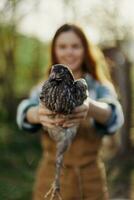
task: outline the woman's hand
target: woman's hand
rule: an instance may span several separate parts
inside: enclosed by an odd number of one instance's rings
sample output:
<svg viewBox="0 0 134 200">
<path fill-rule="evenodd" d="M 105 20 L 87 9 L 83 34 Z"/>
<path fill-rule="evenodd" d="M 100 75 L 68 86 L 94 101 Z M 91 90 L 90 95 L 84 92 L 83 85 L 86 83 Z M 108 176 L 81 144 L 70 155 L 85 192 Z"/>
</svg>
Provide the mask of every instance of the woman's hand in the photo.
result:
<svg viewBox="0 0 134 200">
<path fill-rule="evenodd" d="M 90 103 L 89 97 L 88 97 L 81 106 L 76 107 L 72 113 L 73 114 L 67 115 L 65 123 L 63 123 L 63 127 L 69 127 L 77 125 L 87 118 L 89 109 L 89 101 Z"/>
<path fill-rule="evenodd" d="M 89 116 L 94 119 L 99 123 L 103 124 L 107 123 L 107 122 L 111 116 L 112 112 L 111 108 L 108 103 L 96 101 L 91 99 L 88 97 L 81 106 L 75 108 L 72 114 L 68 115 L 66 119 L 65 123 L 63 123 L 63 127 L 69 127 L 74 126 L 80 123 L 88 117 L 86 116 Z"/>
<path fill-rule="evenodd" d="M 55 112 L 53 112 L 48 109 L 43 105 L 40 102 L 38 109 L 38 118 L 39 123 L 41 123 L 44 127 L 53 128 L 56 126 L 69 127 L 77 125 L 87 117 L 89 109 L 89 98 L 87 98 L 81 106 L 76 107 L 72 113 L 73 114 L 66 115 L 68 116 L 60 114 L 56 115 Z"/>
<path fill-rule="evenodd" d="M 39 123 L 43 125 L 42 126 L 50 128 L 53 128 L 58 125 L 58 126 L 63 124 L 65 120 L 63 116 L 62 115 L 58 115 L 58 118 L 55 113 L 56 112 L 53 112 L 45 107 L 45 106 L 40 103 L 38 109 L 38 115 Z"/>
</svg>

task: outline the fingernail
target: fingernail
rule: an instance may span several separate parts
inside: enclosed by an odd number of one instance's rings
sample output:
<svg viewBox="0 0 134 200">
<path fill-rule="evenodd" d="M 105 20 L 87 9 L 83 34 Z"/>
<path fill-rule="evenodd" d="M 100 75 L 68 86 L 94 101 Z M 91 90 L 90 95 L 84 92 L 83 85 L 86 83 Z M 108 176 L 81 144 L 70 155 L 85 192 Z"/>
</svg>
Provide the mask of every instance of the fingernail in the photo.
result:
<svg viewBox="0 0 134 200">
<path fill-rule="evenodd" d="M 70 127 L 74 126 L 73 122 L 72 124 L 69 124 L 69 128 Z"/>
<path fill-rule="evenodd" d="M 66 125 L 62 125 L 62 127 L 66 127 Z"/>
</svg>

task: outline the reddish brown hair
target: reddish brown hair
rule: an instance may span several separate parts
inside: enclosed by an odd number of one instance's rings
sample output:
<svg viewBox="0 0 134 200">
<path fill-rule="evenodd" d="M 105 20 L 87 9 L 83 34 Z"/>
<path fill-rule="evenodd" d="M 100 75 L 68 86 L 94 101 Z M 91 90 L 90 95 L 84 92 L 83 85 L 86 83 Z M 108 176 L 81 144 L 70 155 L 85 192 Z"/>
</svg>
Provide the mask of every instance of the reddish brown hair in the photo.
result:
<svg viewBox="0 0 134 200">
<path fill-rule="evenodd" d="M 58 37 L 60 34 L 65 32 L 72 31 L 79 37 L 82 43 L 84 50 L 84 57 L 83 62 L 81 68 L 82 66 L 83 71 L 88 73 L 92 75 L 93 78 L 99 81 L 106 80 L 110 79 L 109 72 L 108 72 L 106 63 L 104 58 L 100 50 L 96 48 L 96 51 L 93 45 L 87 41 L 87 39 L 85 35 L 82 30 L 78 26 L 70 24 L 64 24 L 57 30 L 53 38 L 51 46 L 51 65 L 58 64 L 58 62 L 55 51 L 55 47 L 56 41 Z M 101 63 L 100 65 L 100 61 L 101 59 Z M 101 69 L 102 67 L 102 71 Z"/>
</svg>

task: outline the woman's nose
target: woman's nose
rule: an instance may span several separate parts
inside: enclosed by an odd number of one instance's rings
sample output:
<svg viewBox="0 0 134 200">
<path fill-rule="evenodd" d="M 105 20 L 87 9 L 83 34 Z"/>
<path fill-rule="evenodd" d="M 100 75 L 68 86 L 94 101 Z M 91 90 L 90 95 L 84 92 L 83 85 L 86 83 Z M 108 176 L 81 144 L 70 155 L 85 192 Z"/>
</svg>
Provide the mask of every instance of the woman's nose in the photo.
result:
<svg viewBox="0 0 134 200">
<path fill-rule="evenodd" d="M 70 55 L 73 54 L 73 48 L 69 47 L 66 49 L 66 54 Z"/>
</svg>

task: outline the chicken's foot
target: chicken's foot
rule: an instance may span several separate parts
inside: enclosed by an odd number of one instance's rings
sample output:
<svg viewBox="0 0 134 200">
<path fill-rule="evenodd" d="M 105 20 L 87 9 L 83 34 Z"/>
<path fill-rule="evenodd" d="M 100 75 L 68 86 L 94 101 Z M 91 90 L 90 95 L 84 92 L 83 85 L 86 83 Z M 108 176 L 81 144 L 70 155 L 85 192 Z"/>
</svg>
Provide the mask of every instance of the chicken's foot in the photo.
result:
<svg viewBox="0 0 134 200">
<path fill-rule="evenodd" d="M 60 193 L 60 189 L 56 186 L 55 182 L 54 182 L 51 187 L 47 193 L 44 197 L 46 200 L 50 195 L 50 200 L 53 200 L 57 197 L 58 200 L 63 200 Z"/>
</svg>

